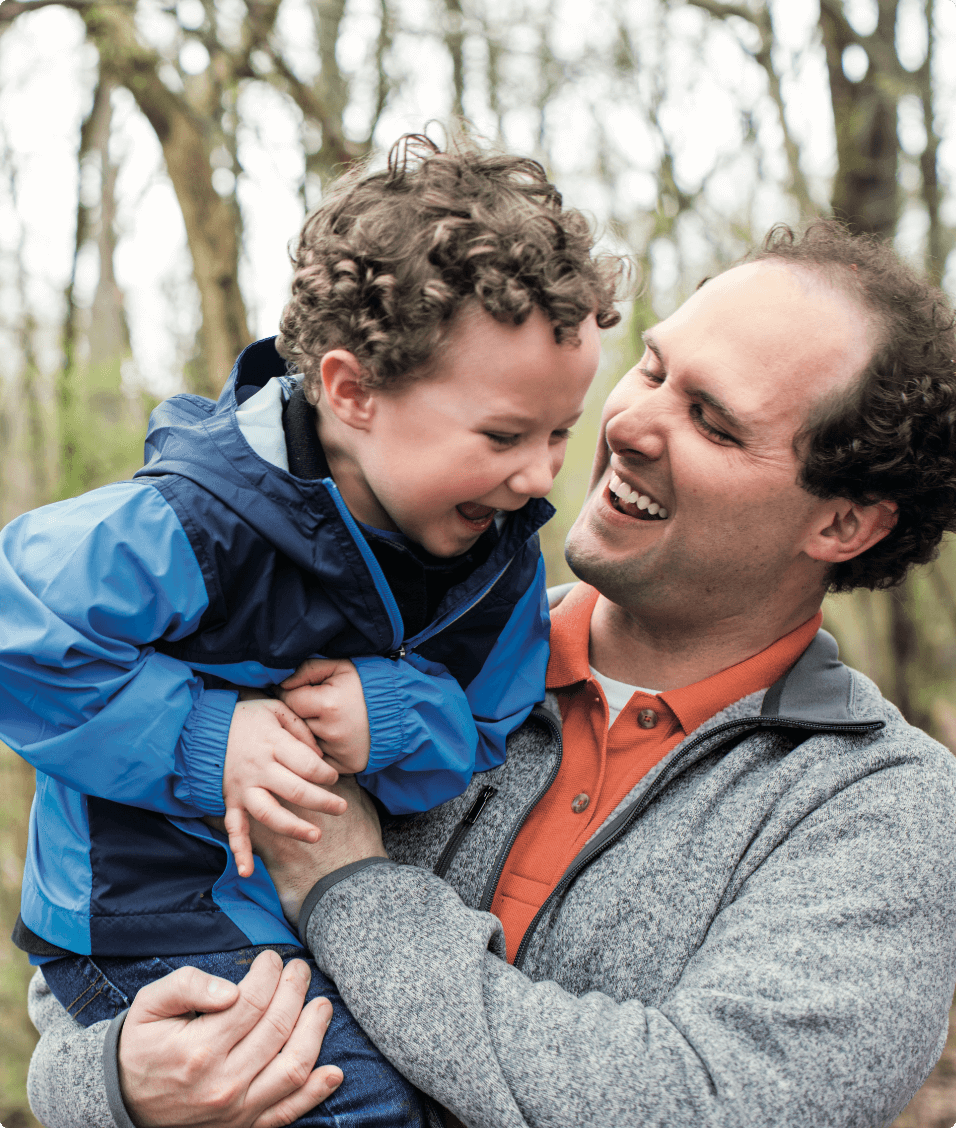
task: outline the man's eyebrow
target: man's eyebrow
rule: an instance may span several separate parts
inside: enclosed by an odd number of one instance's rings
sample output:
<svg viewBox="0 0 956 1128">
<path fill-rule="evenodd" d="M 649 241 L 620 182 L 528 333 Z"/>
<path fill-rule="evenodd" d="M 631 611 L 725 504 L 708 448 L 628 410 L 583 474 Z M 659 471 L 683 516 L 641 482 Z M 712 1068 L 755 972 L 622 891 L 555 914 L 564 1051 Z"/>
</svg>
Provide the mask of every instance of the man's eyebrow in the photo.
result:
<svg viewBox="0 0 956 1128">
<path fill-rule="evenodd" d="M 721 417 L 728 426 L 742 437 L 748 437 L 752 429 L 725 403 L 721 399 L 705 389 L 689 387 L 685 391 L 689 397 L 705 404 Z M 661 366 L 666 377 L 667 371 L 662 352 L 659 345 L 649 332 L 642 333 L 642 339 L 647 348 L 654 354 Z"/>
</svg>

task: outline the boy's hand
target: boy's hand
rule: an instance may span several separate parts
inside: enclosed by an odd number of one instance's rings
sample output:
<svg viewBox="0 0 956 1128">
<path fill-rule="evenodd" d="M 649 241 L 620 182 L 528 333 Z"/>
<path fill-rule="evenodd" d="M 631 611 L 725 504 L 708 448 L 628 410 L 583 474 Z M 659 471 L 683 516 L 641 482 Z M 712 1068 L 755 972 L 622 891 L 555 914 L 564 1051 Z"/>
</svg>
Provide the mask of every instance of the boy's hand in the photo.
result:
<svg viewBox="0 0 956 1128">
<path fill-rule="evenodd" d="M 333 785 L 338 778 L 337 770 L 325 761 L 308 726 L 281 702 L 266 697 L 237 702 L 229 732 L 223 776 L 223 794 L 226 808 L 225 827 L 240 876 L 250 876 L 254 866 L 249 835 L 249 815 L 279 834 L 310 842 L 318 841 L 320 832 L 314 825 L 296 816 L 277 801 L 283 799 L 307 809 L 337 815 L 345 811 L 347 802 L 318 785 Z"/>
<path fill-rule="evenodd" d="M 325 757 L 340 773 L 351 774 L 363 771 L 368 765 L 370 746 L 370 734 L 367 709 L 360 677 L 354 663 L 346 659 L 309 659 L 280 685 L 280 699 L 299 717 L 303 719 L 318 741 Z"/>
</svg>

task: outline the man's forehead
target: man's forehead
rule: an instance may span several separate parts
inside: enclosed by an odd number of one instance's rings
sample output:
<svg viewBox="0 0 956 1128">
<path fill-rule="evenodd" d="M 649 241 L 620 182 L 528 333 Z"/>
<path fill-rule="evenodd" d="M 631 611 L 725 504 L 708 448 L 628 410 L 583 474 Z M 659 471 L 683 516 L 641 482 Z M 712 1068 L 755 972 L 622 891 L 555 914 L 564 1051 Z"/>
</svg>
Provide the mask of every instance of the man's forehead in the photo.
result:
<svg viewBox="0 0 956 1128">
<path fill-rule="evenodd" d="M 780 263 L 762 261 L 738 266 L 710 280 L 676 311 L 645 334 L 645 341 L 668 375 L 677 378 L 687 392 L 697 393 L 704 401 L 712 396 L 725 415 L 736 415 L 742 424 L 765 415 L 804 413 L 818 400 L 838 392 L 864 369 L 874 348 L 870 318 L 855 299 L 833 287 L 824 277 Z"/>
</svg>

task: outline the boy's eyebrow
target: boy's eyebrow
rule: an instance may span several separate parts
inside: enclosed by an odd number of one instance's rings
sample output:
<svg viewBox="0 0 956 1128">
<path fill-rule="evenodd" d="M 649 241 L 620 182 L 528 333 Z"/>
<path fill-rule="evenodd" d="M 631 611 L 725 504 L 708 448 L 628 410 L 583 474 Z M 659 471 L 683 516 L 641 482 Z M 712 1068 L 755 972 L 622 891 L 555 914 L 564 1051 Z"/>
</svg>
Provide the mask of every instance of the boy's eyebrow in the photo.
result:
<svg viewBox="0 0 956 1128">
<path fill-rule="evenodd" d="M 686 389 L 686 394 L 693 399 L 702 402 L 708 406 L 723 419 L 728 426 L 742 437 L 748 436 L 752 429 L 721 399 L 705 389 L 691 387 Z M 657 359 L 666 379 L 667 371 L 662 352 L 658 343 L 649 332 L 644 332 L 641 337 L 644 343 Z"/>
</svg>

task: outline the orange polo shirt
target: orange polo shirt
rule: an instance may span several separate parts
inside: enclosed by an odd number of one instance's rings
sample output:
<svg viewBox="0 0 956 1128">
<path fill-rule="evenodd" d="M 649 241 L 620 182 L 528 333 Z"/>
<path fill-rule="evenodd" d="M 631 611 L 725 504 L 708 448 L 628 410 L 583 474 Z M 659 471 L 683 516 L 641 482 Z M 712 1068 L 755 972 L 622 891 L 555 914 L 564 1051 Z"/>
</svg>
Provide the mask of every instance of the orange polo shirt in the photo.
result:
<svg viewBox="0 0 956 1128">
<path fill-rule="evenodd" d="M 753 657 L 692 685 L 655 694 L 635 692 L 609 729 L 606 697 L 589 669 L 589 633 L 591 616 L 598 597 L 597 590 L 579 582 L 552 613 L 547 687 L 557 693 L 563 718 L 563 757 L 556 780 L 525 822 L 509 854 L 492 903 L 492 912 L 502 920 L 511 961 L 529 924 L 579 851 L 641 778 L 690 733 L 734 701 L 773 684 L 795 663 L 814 637 L 822 621 L 821 612 Z"/>
</svg>

